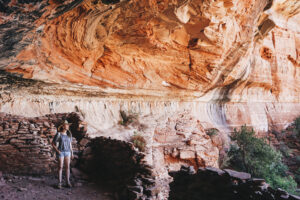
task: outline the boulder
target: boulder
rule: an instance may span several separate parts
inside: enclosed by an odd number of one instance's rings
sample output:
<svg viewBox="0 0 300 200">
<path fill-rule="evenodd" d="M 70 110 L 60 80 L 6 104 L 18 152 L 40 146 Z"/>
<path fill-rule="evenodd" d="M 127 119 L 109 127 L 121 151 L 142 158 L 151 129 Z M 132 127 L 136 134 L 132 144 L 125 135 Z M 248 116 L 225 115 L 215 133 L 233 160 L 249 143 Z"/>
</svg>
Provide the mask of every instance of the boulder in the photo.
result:
<svg viewBox="0 0 300 200">
<path fill-rule="evenodd" d="M 224 169 L 225 172 L 231 177 L 236 178 L 242 180 L 250 179 L 251 177 L 252 176 L 248 173 L 243 172 L 239 172 L 232 170 L 228 169 Z"/>
</svg>

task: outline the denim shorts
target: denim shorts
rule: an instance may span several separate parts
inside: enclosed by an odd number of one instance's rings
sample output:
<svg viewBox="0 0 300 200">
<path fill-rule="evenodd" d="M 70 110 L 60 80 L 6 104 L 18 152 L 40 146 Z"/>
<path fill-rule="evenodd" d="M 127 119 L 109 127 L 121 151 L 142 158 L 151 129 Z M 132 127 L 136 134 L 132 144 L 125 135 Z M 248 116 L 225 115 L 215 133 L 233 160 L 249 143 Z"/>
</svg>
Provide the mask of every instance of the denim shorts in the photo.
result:
<svg viewBox="0 0 300 200">
<path fill-rule="evenodd" d="M 71 156 L 71 152 L 68 151 L 68 152 L 61 151 L 59 155 L 58 153 L 57 155 L 59 158 L 64 157 L 70 157 Z"/>
</svg>

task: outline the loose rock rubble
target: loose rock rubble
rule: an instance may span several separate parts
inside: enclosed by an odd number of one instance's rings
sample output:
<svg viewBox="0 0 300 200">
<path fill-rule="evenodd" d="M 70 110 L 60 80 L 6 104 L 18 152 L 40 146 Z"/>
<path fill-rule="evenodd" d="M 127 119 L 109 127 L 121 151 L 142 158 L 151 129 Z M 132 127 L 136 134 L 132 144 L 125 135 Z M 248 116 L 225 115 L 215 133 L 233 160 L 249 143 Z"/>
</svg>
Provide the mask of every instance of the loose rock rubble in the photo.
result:
<svg viewBox="0 0 300 200">
<path fill-rule="evenodd" d="M 264 179 L 251 178 L 251 175 L 247 173 L 234 171 L 229 169 L 223 170 L 211 167 L 205 168 L 199 168 L 196 173 L 193 167 L 182 167 L 180 171 L 169 173 L 173 176 L 174 180 L 170 185 L 170 200 L 180 200 L 184 199 L 193 200 L 231 200 L 235 199 L 240 200 L 299 200 L 300 197 L 288 194 L 287 192 L 281 189 L 273 189 L 266 183 Z"/>
<path fill-rule="evenodd" d="M 160 165 L 168 166 L 169 169 L 173 171 L 178 171 L 181 165 L 187 164 L 196 167 L 194 168 L 210 166 L 218 167 L 219 149 L 223 148 L 222 147 L 223 143 L 219 136 L 219 141 L 216 140 L 216 137 L 210 137 L 205 131 L 201 123 L 188 113 L 186 112 L 178 114 L 171 117 L 161 126 L 156 126 L 154 137 L 153 137 L 155 145 L 152 145 L 159 151 L 163 151 L 164 163 Z"/>
</svg>

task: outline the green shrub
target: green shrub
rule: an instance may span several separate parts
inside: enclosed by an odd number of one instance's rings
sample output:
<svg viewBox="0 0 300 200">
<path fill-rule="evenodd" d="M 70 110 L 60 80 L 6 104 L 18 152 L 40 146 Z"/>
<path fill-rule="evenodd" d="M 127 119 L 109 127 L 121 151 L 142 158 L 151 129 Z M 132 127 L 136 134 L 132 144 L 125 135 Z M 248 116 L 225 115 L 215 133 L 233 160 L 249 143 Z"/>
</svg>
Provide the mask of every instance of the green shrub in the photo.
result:
<svg viewBox="0 0 300 200">
<path fill-rule="evenodd" d="M 270 174 L 270 176 L 265 178 L 265 179 L 272 187 L 276 188 L 280 188 L 284 189 L 289 192 L 295 194 L 296 194 L 297 184 L 294 179 L 290 176 L 283 177 L 283 176 L 278 175 L 274 174 Z"/>
<path fill-rule="evenodd" d="M 215 128 L 212 128 L 205 130 L 206 134 L 210 136 L 212 136 L 217 135 L 219 131 L 217 131 L 219 130 Z"/>
<path fill-rule="evenodd" d="M 297 165 L 298 163 L 300 167 L 300 164 L 300 156 L 296 156 L 295 159 L 297 163 Z M 300 173 L 300 168 L 299 169 L 299 175 Z"/>
<path fill-rule="evenodd" d="M 299 117 L 295 119 L 293 123 L 294 127 L 294 131 L 296 134 L 296 136 L 300 137 L 300 117 Z"/>
<path fill-rule="evenodd" d="M 131 123 L 134 122 L 132 121 L 138 117 L 136 115 L 131 113 L 129 114 L 128 114 L 124 111 L 120 110 L 121 121 L 120 119 L 119 124 L 122 125 L 126 126 Z"/>
<path fill-rule="evenodd" d="M 142 135 L 140 133 L 134 132 L 134 134 L 131 138 L 131 141 L 135 147 L 139 149 L 139 151 L 140 151 L 144 152 L 145 150 L 146 145 L 146 141 Z"/>
<path fill-rule="evenodd" d="M 295 179 L 298 184 L 300 183 L 300 166 L 297 171 L 295 173 Z"/>
<path fill-rule="evenodd" d="M 297 130 L 300 130 L 300 117 L 296 118 L 294 121 L 294 125 Z"/>
<path fill-rule="evenodd" d="M 227 156 L 231 157 L 230 166 L 236 170 L 245 171 L 256 177 L 264 178 L 272 187 L 277 188 L 279 187 L 286 190 L 291 193 L 295 193 L 297 185 L 295 181 L 292 177 L 287 175 L 287 167 L 282 161 L 282 154 L 266 143 L 265 139 L 257 138 L 256 139 L 254 130 L 249 128 L 243 125 L 239 131 L 235 129 L 231 137 L 231 138 L 236 144 L 232 144 Z"/>
</svg>

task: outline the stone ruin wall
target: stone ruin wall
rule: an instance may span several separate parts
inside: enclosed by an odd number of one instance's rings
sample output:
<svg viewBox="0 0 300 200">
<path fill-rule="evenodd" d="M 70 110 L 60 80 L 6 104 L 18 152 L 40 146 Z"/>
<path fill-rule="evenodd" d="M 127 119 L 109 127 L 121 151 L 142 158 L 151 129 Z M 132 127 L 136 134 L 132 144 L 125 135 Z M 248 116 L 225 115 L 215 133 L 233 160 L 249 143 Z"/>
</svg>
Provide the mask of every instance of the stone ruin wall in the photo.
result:
<svg viewBox="0 0 300 200">
<path fill-rule="evenodd" d="M 165 171 L 174 171 L 180 170 L 181 165 L 193 166 L 194 168 L 211 166 L 212 167 L 219 167 L 219 155 L 223 148 L 224 142 L 220 133 L 210 137 L 207 133 L 210 129 L 205 129 L 199 120 L 187 112 L 180 112 L 169 117 L 162 124 L 158 123 L 153 134 L 152 148 L 151 149 L 154 156 L 153 161 L 155 166 L 161 165 L 161 167 L 155 167 L 161 170 L 162 166 L 166 166 L 168 170 Z"/>
<path fill-rule="evenodd" d="M 254 178 L 250 174 L 227 169 L 222 170 L 210 167 L 206 168 L 200 168 L 196 171 L 191 167 L 182 167 L 180 171 L 170 173 L 174 180 L 170 185 L 170 190 L 169 199 L 174 200 L 180 200 L 184 199 L 193 200 L 216 200 L 220 199 L 225 200 L 293 200 L 300 200 L 299 196 L 292 195 L 281 189 L 273 189 L 266 183 L 264 179 Z"/>
<path fill-rule="evenodd" d="M 299 198 L 279 189 L 274 190 L 266 185 L 263 179 L 251 179 L 249 174 L 236 172 L 228 170 L 223 171 L 216 168 L 201 168 L 195 173 L 191 167 L 187 169 L 178 167 L 185 165 L 193 166 L 197 169 L 202 166 L 206 167 L 215 163 L 214 159 L 219 159 L 213 156 L 210 160 L 209 149 L 218 152 L 222 145 L 221 141 L 217 141 L 219 137 L 209 137 L 199 123 L 191 117 L 180 115 L 176 118 L 169 118 L 166 124 L 156 127 L 151 149 L 154 163 L 150 166 L 147 160 L 148 153 L 139 152 L 131 142 L 100 136 L 91 138 L 85 134 L 86 127 L 79 129 L 80 116 L 76 113 L 63 113 L 51 114 L 39 117 L 28 118 L 4 113 L 0 113 L 0 170 L 6 173 L 21 174 L 52 174 L 56 171 L 57 163 L 54 152 L 50 144 L 56 132 L 58 126 L 64 119 L 72 123 L 70 128 L 74 136 L 73 145 L 75 157 L 71 164 L 72 175 L 77 179 L 92 179 L 97 182 L 102 181 L 114 188 L 117 198 L 130 200 L 139 199 L 160 200 L 169 198 L 174 200 L 187 192 L 192 197 L 209 194 L 203 188 L 211 187 L 213 192 L 219 191 L 218 195 L 232 197 L 238 196 L 244 199 L 250 196 L 273 199 L 289 199 L 294 200 Z M 167 178 L 164 173 L 168 174 Z"/>
<path fill-rule="evenodd" d="M 152 168 L 143 161 L 145 154 L 138 152 L 132 143 L 104 137 L 97 137 L 93 139 L 86 137 L 86 127 L 79 128 L 80 116 L 76 113 L 60 113 L 30 118 L 2 113 L 0 113 L 0 171 L 7 173 L 30 175 L 35 175 L 56 174 L 57 170 L 57 160 L 51 142 L 57 131 L 57 127 L 65 120 L 72 123 L 70 129 L 73 135 L 73 147 L 75 158 L 71 162 L 71 170 L 72 176 L 76 179 L 91 179 L 97 182 L 104 177 L 108 184 L 113 185 L 119 198 L 132 199 L 145 198 L 151 196 L 157 196 L 159 191 L 155 184 L 155 178 L 152 173 Z"/>
<path fill-rule="evenodd" d="M 51 145 L 52 140 L 57 130 L 58 125 L 65 119 L 69 121 L 69 122 L 78 122 L 78 115 L 71 113 L 51 114 L 39 117 L 29 118 L 4 113 L 0 113 L 0 171 L 3 171 L 16 174 L 49 174 L 54 172 L 57 166 L 57 162 L 55 159 L 55 153 Z M 73 143 L 73 148 L 75 152 L 77 148 L 76 134 L 75 133 Z M 75 123 L 73 123 L 72 128 L 79 125 Z"/>
<path fill-rule="evenodd" d="M 133 199 L 152 196 L 157 199 L 163 199 L 167 197 L 169 188 L 168 185 L 172 180 L 168 174 L 168 170 L 179 170 L 181 165 L 192 165 L 196 168 L 200 166 L 218 166 L 218 156 L 219 150 L 216 146 L 217 137 L 213 139 L 206 135 L 205 131 L 198 121 L 188 115 L 173 116 L 169 118 L 167 124 L 163 121 L 152 129 L 146 129 L 143 134 L 147 142 L 146 153 L 138 152 L 131 142 L 115 139 L 108 137 L 99 137 L 91 138 L 85 134 L 87 129 L 86 125 L 80 129 L 79 127 L 80 115 L 73 112 L 71 113 L 59 113 L 36 117 L 25 117 L 4 113 L 0 113 L 0 170 L 6 173 L 39 175 L 44 174 L 55 174 L 57 167 L 57 162 L 54 150 L 52 149 L 51 142 L 56 132 L 59 125 L 63 120 L 67 120 L 72 123 L 70 128 L 73 135 L 73 146 L 75 158 L 71 163 L 71 169 L 72 175 L 76 178 L 99 177 L 99 175 L 108 174 L 107 182 L 115 183 L 119 177 L 122 183 L 118 183 L 119 187 L 116 188 L 119 195 Z M 129 129 L 136 128 L 134 124 L 122 128 Z M 152 156 L 152 160 L 146 159 Z M 139 127 L 142 124 L 137 123 Z M 100 168 L 103 170 L 94 170 Z"/>
<path fill-rule="evenodd" d="M 104 137 L 100 136 L 92 139 L 84 138 L 80 143 L 83 150 L 77 165 L 79 169 L 91 177 L 91 179 L 101 184 L 101 183 L 113 188 L 119 199 L 166 199 L 168 194 L 168 190 L 163 191 L 162 187 L 168 186 L 168 182 L 164 183 L 166 185 L 161 185 L 154 173 L 153 167 L 149 166 L 145 160 L 144 161 L 145 154 L 137 150 L 132 143 Z"/>
</svg>

